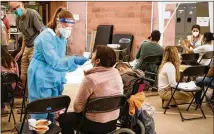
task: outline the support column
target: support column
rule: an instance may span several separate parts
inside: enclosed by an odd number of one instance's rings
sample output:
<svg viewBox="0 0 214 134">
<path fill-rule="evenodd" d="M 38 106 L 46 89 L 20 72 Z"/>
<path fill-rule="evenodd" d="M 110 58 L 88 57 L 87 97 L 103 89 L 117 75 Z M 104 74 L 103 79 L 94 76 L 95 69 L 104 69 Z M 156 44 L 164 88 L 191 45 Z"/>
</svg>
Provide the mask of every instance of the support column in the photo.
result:
<svg viewBox="0 0 214 134">
<path fill-rule="evenodd" d="M 159 43 L 162 47 L 163 43 L 163 37 L 164 23 L 164 18 L 165 6 L 165 2 L 158 2 L 158 10 L 159 24 L 159 30 L 161 33 L 160 43 Z"/>
</svg>

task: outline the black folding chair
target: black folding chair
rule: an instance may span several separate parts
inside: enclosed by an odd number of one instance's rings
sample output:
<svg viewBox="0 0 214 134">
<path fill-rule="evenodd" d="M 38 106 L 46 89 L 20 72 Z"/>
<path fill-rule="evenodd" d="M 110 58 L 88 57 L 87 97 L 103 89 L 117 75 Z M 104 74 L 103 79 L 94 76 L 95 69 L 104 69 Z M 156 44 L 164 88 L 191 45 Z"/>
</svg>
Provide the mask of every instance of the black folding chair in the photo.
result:
<svg viewBox="0 0 214 134">
<path fill-rule="evenodd" d="M 199 54 L 197 53 L 190 53 L 186 54 L 187 53 L 181 55 L 182 59 L 182 63 L 180 64 L 189 65 L 199 65 L 199 63 L 197 61 L 199 57 Z"/>
<path fill-rule="evenodd" d="M 212 59 L 214 55 L 214 51 L 209 51 L 204 54 L 203 55 L 199 62 L 199 64 L 200 64 L 202 60 L 207 59 Z M 210 64 L 210 63 L 209 62 L 209 64 Z"/>
<path fill-rule="evenodd" d="M 172 96 L 171 97 L 166 107 L 170 106 L 169 105 L 172 100 L 174 101 L 177 108 L 181 117 L 182 121 L 187 120 L 197 119 L 202 118 L 206 118 L 206 117 L 203 110 L 200 105 L 198 107 L 200 108 L 202 115 L 202 117 L 190 118 L 184 118 L 178 106 L 179 105 L 183 105 L 181 104 L 177 104 L 177 103 L 174 97 L 175 92 L 181 91 L 186 92 L 191 92 L 193 96 L 194 97 L 190 103 L 186 103 L 184 104 L 189 104 L 188 108 L 185 110 L 188 111 L 191 105 L 195 98 L 195 96 L 194 92 L 196 92 L 202 90 L 201 88 L 197 86 L 196 88 L 192 89 L 187 89 L 181 88 L 179 87 L 179 83 L 182 82 L 183 78 L 186 77 L 190 77 L 203 75 L 205 74 L 205 70 L 206 66 L 191 66 L 193 67 L 189 67 L 183 71 L 182 75 L 179 81 L 175 87 L 171 87 Z M 164 112 L 164 114 L 166 113 L 167 109 L 167 107 Z"/>
<path fill-rule="evenodd" d="M 14 93 L 17 87 L 17 85 L 18 79 L 19 79 L 17 74 L 6 72 L 1 72 L 1 101 L 5 103 L 10 103 L 10 110 L 8 122 L 10 122 L 11 116 L 11 115 L 13 116 L 14 124 L 16 124 L 16 122 L 13 110 L 14 104 Z M 16 85 L 14 90 L 12 87 L 12 85 L 15 82 Z M 7 131 L 11 131 L 9 130 L 4 130 Z"/>
<path fill-rule="evenodd" d="M 25 110 L 24 118 L 22 122 L 16 125 L 16 129 L 18 130 L 19 134 L 34 134 L 35 132 L 29 129 L 28 120 L 26 123 L 25 121 L 28 114 L 39 114 L 50 113 L 55 112 L 60 110 L 65 109 L 65 113 L 66 115 L 71 100 L 69 96 L 63 95 L 64 96 L 53 97 L 41 99 L 36 100 L 28 104 Z M 49 126 L 49 130 L 44 134 L 57 134 L 61 132 L 61 128 L 55 124 L 53 123 Z"/>
<path fill-rule="evenodd" d="M 157 90 L 157 84 L 156 86 L 157 80 L 157 75 L 159 67 L 162 61 L 162 55 L 154 55 L 152 56 L 148 56 L 143 59 L 143 64 L 145 64 L 149 66 L 149 65 L 153 65 L 154 66 L 153 70 L 148 69 L 144 70 L 145 75 L 147 78 L 151 78 L 155 81 L 150 84 L 153 88 L 153 89 Z"/>
<path fill-rule="evenodd" d="M 113 111 L 118 109 L 122 109 L 125 106 L 127 99 L 125 95 L 115 95 L 117 96 L 102 97 L 96 98 L 89 100 L 87 104 L 86 105 L 85 109 L 83 111 L 83 115 L 84 115 L 79 126 L 78 125 L 78 130 L 75 130 L 79 133 L 84 134 L 89 133 L 93 133 L 91 132 L 82 132 L 82 128 L 84 128 L 84 122 L 86 118 L 86 116 L 85 118 L 86 113 L 104 113 Z M 113 130 L 110 130 L 104 134 L 111 134 L 116 131 L 116 121 L 113 127 L 112 125 Z"/>
</svg>

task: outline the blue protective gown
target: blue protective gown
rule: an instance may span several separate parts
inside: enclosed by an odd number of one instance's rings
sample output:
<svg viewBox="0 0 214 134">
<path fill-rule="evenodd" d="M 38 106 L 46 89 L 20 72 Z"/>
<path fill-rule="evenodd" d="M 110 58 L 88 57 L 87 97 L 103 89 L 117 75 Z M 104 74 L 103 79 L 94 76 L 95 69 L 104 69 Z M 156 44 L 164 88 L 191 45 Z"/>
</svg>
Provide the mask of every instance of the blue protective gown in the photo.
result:
<svg viewBox="0 0 214 134">
<path fill-rule="evenodd" d="M 34 44 L 34 55 L 30 63 L 27 74 L 29 97 L 29 102 L 31 102 L 37 99 L 38 99 L 57 96 L 61 95 L 63 90 L 63 86 L 66 82 L 65 76 L 65 72 L 68 72 L 73 71 L 80 65 L 84 64 L 87 60 L 86 58 L 82 57 L 71 56 L 65 57 L 67 40 L 66 39 L 62 37 L 58 37 L 52 29 L 47 28 L 35 39 Z M 40 119 L 43 118 L 47 118 L 47 114 L 43 114 L 41 115 L 32 115 L 32 118 Z"/>
</svg>

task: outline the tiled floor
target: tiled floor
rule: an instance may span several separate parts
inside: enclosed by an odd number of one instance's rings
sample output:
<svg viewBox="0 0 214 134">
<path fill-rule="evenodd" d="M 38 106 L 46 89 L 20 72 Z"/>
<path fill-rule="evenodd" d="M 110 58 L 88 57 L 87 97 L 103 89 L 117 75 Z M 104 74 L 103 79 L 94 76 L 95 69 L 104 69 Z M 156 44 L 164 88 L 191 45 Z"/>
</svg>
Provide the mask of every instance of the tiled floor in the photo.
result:
<svg viewBox="0 0 214 134">
<path fill-rule="evenodd" d="M 147 102 L 153 105 L 156 109 L 155 115 L 154 117 L 157 134 L 213 134 L 214 132 L 214 127 L 213 129 L 214 124 L 214 120 L 212 111 L 206 106 L 206 104 L 203 105 L 203 108 L 207 117 L 206 119 L 201 119 L 189 121 L 182 122 L 179 114 L 178 113 L 176 108 L 172 108 L 167 111 L 167 114 L 163 114 L 163 110 L 161 107 L 161 102 L 159 96 L 152 96 L 146 98 L 146 102 Z M 186 106 L 182 106 L 181 109 L 185 114 L 183 114 L 187 117 L 200 115 L 200 110 L 196 111 L 192 108 L 189 113 L 185 112 L 185 110 Z M 9 118 L 4 117 L 1 119 L 2 123 L 2 129 L 5 130 L 3 129 L 13 128 L 13 121 L 10 122 L 12 123 L 8 123 L 7 120 Z M 16 118 L 18 122 L 19 121 L 19 117 L 21 116 L 16 114 Z M 12 134 L 15 132 L 7 132 L 3 134 Z M 16 102 L 19 103 L 21 102 Z"/>
</svg>

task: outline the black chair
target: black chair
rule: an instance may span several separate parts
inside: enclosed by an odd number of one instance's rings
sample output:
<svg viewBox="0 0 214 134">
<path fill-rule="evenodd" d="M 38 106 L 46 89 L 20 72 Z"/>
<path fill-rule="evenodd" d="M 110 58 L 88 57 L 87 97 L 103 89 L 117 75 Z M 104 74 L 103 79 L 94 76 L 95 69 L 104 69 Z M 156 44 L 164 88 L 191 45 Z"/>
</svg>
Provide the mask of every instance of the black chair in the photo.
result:
<svg viewBox="0 0 214 134">
<path fill-rule="evenodd" d="M 75 130 L 79 133 L 83 134 L 90 133 L 95 133 L 93 132 L 81 132 L 83 131 L 82 128 L 84 128 L 84 122 L 86 118 L 86 116 L 85 118 L 86 113 L 101 113 L 110 112 L 118 109 L 122 109 L 125 106 L 127 99 L 125 95 L 115 95 L 117 96 L 102 97 L 96 98 L 89 100 L 87 104 L 86 105 L 85 109 L 83 111 L 83 115 L 84 115 L 79 126 L 78 125 L 78 130 Z M 111 134 L 115 132 L 116 130 L 116 121 L 113 127 L 112 125 L 113 130 L 109 130 L 108 132 L 105 132 L 105 134 Z"/>
<path fill-rule="evenodd" d="M 126 61 L 130 61 L 131 51 L 133 42 L 134 36 L 130 34 L 115 34 L 113 35 L 112 44 L 120 44 L 120 50 L 123 50 L 120 56 L 120 60 L 121 58 L 122 60 L 128 62 Z"/>
<path fill-rule="evenodd" d="M 113 29 L 113 25 L 100 25 L 97 27 L 97 31 L 95 39 L 94 48 L 98 45 L 104 45 L 111 44 L 112 40 Z"/>
<path fill-rule="evenodd" d="M 186 103 L 186 104 L 190 104 L 189 105 L 186 111 L 188 111 L 192 103 L 195 98 L 195 96 L 194 92 L 196 92 L 202 90 L 200 87 L 197 87 L 193 89 L 184 89 L 179 87 L 179 83 L 182 82 L 183 78 L 186 77 L 190 77 L 204 75 L 206 66 L 191 66 L 193 67 L 189 67 L 183 71 L 182 75 L 179 81 L 176 86 L 172 87 L 171 88 L 172 95 L 166 107 L 167 107 L 168 107 L 170 103 L 173 100 L 174 101 L 177 108 L 181 117 L 182 121 L 187 120 L 197 119 L 202 118 L 206 118 L 206 117 L 203 110 L 199 104 L 198 107 L 200 108 L 202 115 L 202 117 L 190 118 L 184 118 L 178 106 L 179 105 L 183 105 L 181 104 L 177 104 L 176 99 L 175 101 L 174 96 L 175 92 L 180 91 L 187 92 L 191 92 L 193 96 L 194 97 L 190 103 Z M 168 108 L 166 108 L 164 112 L 164 114 L 166 113 L 167 109 Z"/>
<path fill-rule="evenodd" d="M 214 51 L 209 51 L 204 54 L 203 55 L 200 60 L 199 63 L 200 64 L 203 59 L 212 59 L 214 55 Z"/>
<path fill-rule="evenodd" d="M 150 83 L 152 84 L 150 84 L 153 88 L 153 89 L 157 90 L 157 83 L 156 85 L 157 81 L 157 76 L 159 67 L 162 61 L 162 55 L 154 55 L 152 56 L 148 56 L 143 59 L 143 64 L 147 65 L 148 67 L 146 70 L 143 70 L 145 74 L 146 77 L 149 78 L 153 79 L 155 81 Z M 153 66 L 152 69 L 153 67 L 152 71 L 151 69 L 152 68 L 148 66 Z"/>
<path fill-rule="evenodd" d="M 178 50 L 178 51 L 181 55 L 183 52 L 183 47 L 181 46 L 175 46 Z"/>
<path fill-rule="evenodd" d="M 188 53 L 186 54 L 187 53 L 181 55 L 182 59 L 182 63 L 180 64 L 189 65 L 199 65 L 199 63 L 197 61 L 199 57 L 199 54 L 197 53 Z"/>
<path fill-rule="evenodd" d="M 8 122 L 10 122 L 11 116 L 11 115 L 13 116 L 14 124 L 16 124 L 16 122 L 13 110 L 14 104 L 14 93 L 17 87 L 17 85 L 18 79 L 19 79 L 17 74 L 6 72 L 1 72 L 1 101 L 4 103 L 10 103 L 10 110 Z M 14 90 L 12 87 L 12 83 L 14 83 L 14 81 L 16 85 Z M 4 131 L 8 131 L 10 130 L 6 130 Z"/>
<path fill-rule="evenodd" d="M 65 109 L 65 115 L 67 112 L 67 110 L 70 104 L 71 99 L 69 98 L 71 97 L 67 96 L 63 95 L 64 96 L 53 97 L 41 99 L 36 100 L 28 104 L 25 110 L 25 114 L 22 123 L 20 123 L 16 125 L 16 129 L 18 130 L 19 134 L 23 134 L 21 133 L 28 134 L 34 134 L 34 131 L 29 130 L 29 127 L 28 122 L 25 122 L 26 118 L 28 114 L 37 114 L 50 113 L 55 112 L 60 110 Z M 58 134 L 60 131 L 61 133 L 61 128 L 55 124 L 53 123 L 49 126 L 49 130 L 44 134 Z"/>
</svg>

